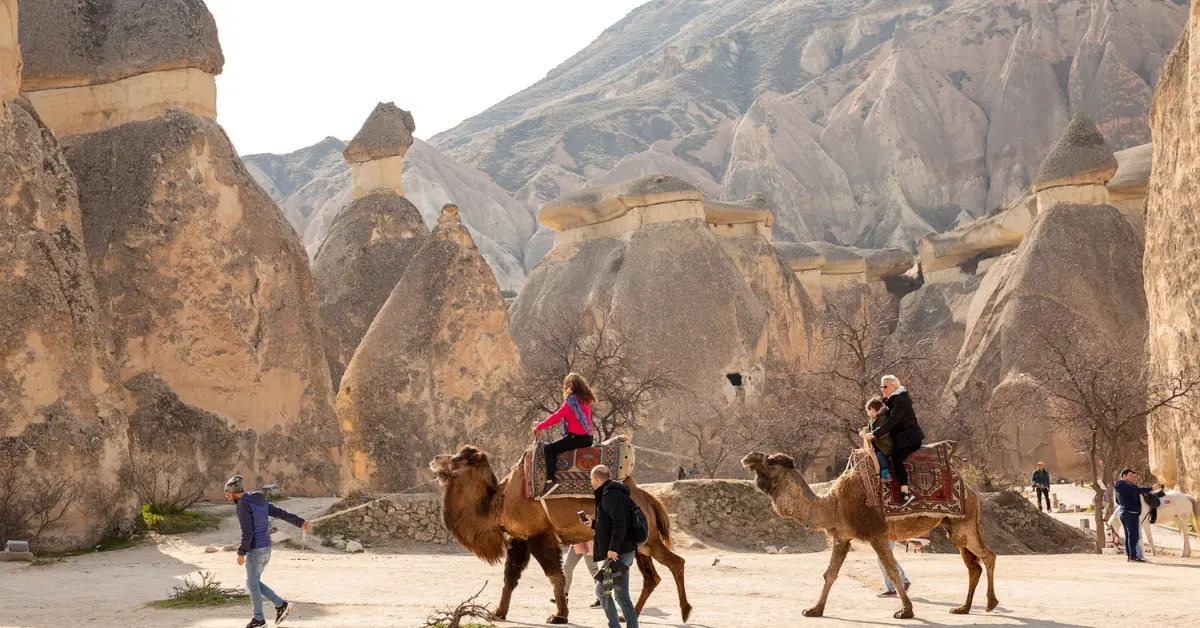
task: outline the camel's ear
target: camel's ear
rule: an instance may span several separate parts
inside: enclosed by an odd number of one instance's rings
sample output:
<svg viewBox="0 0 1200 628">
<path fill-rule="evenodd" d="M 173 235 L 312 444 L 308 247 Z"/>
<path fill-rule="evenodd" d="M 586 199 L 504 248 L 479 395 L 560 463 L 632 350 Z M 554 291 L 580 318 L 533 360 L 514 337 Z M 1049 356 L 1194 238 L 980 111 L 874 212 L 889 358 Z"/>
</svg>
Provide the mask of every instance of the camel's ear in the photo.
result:
<svg viewBox="0 0 1200 628">
<path fill-rule="evenodd" d="M 796 468 L 794 459 L 790 456 L 780 453 L 772 455 L 768 458 L 768 464 L 772 464 L 795 470 L 794 469 Z"/>
</svg>

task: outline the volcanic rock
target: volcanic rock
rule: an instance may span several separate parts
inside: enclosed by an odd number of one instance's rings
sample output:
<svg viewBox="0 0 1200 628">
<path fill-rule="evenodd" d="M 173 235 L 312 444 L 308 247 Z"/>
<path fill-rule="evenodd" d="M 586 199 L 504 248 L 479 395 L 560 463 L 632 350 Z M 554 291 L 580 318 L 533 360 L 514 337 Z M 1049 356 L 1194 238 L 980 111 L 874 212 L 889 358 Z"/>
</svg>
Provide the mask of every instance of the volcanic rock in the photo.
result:
<svg viewBox="0 0 1200 628">
<path fill-rule="evenodd" d="M 1089 117 L 1077 113 L 1062 136 L 1042 163 L 1032 186 L 1033 191 L 1037 192 L 1056 187 L 1090 185 L 1106 185 L 1117 172 L 1118 164 L 1109 145 Z"/>
</svg>

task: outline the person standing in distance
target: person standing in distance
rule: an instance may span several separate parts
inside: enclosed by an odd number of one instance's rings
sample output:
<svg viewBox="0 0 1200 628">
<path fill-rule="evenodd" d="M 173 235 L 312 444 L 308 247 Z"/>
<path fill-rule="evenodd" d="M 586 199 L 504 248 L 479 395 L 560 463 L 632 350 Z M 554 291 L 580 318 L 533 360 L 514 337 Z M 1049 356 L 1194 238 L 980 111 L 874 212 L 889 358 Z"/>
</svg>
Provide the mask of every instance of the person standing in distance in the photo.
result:
<svg viewBox="0 0 1200 628">
<path fill-rule="evenodd" d="M 280 625 L 294 609 L 294 605 L 282 599 L 269 587 L 261 581 L 262 574 L 271 558 L 270 517 L 282 519 L 306 531 L 311 530 L 312 524 L 298 516 L 272 505 L 261 491 L 244 491 L 242 475 L 235 475 L 223 486 L 228 499 L 236 504 L 236 511 L 241 530 L 241 540 L 237 553 L 237 564 L 245 566 L 247 574 L 247 586 L 252 601 L 253 617 L 245 628 L 257 628 L 266 626 L 263 610 L 263 595 L 274 604 L 276 612 L 275 625 Z"/>
<path fill-rule="evenodd" d="M 603 582 L 597 584 L 597 596 L 601 601 L 608 620 L 608 628 L 620 628 L 619 606 L 629 628 L 638 628 L 637 613 L 629 592 L 629 569 L 633 565 L 637 547 L 630 533 L 634 523 L 630 519 L 632 500 L 629 488 L 621 482 L 612 479 L 610 470 L 604 464 L 592 468 L 590 479 L 595 490 L 596 518 L 588 517 L 586 522 L 594 531 L 593 550 L 596 563 L 607 559 L 610 565 L 620 564 L 624 566 L 617 578 L 617 588 L 612 595 L 605 595 Z"/>
<path fill-rule="evenodd" d="M 1049 491 L 1050 487 L 1050 475 L 1043 462 L 1037 462 L 1037 468 L 1032 475 L 1032 483 L 1036 492 L 1037 496 L 1039 510 L 1042 510 L 1042 502 L 1044 497 L 1045 503 L 1045 509 L 1047 512 L 1051 511 L 1051 503 Z"/>
</svg>

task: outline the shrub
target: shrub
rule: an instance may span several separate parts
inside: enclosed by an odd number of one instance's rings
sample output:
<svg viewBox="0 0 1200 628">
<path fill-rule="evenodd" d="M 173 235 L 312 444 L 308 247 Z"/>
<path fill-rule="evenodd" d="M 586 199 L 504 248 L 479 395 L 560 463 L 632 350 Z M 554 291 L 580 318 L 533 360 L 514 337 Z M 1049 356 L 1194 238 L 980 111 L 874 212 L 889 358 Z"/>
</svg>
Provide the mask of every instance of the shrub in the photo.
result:
<svg viewBox="0 0 1200 628">
<path fill-rule="evenodd" d="M 223 588 L 212 573 L 201 571 L 199 584 L 185 575 L 183 587 L 173 587 L 173 592 L 169 598 L 148 603 L 147 606 L 155 608 L 177 609 L 190 608 L 206 608 L 245 603 L 249 597 L 247 593 L 239 589 L 231 589 Z"/>
<path fill-rule="evenodd" d="M 144 504 L 141 509 L 142 522 L 147 529 L 166 534 L 180 534 L 217 528 L 220 522 L 219 518 L 208 514 L 192 511 L 169 504 Z"/>
</svg>

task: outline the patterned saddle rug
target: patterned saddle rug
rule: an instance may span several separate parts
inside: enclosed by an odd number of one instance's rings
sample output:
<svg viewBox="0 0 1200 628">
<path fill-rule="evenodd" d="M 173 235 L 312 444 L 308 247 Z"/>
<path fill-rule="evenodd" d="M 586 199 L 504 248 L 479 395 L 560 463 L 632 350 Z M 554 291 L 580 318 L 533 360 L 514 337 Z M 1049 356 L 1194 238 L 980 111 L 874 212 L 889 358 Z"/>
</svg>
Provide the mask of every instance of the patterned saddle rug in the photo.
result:
<svg viewBox="0 0 1200 628">
<path fill-rule="evenodd" d="M 908 505 L 901 507 L 896 505 L 899 501 L 899 484 L 894 479 L 885 484 L 880 477 L 873 452 L 863 449 L 855 449 L 850 456 L 850 468 L 864 482 L 870 507 L 882 507 L 885 515 L 889 519 L 923 516 L 936 516 L 958 518 L 965 516 L 965 485 L 958 468 L 955 456 L 957 445 L 954 441 L 941 441 L 923 447 L 908 457 L 905 463 L 909 478 L 909 487 L 915 497 Z"/>
<path fill-rule="evenodd" d="M 547 499 L 575 497 L 592 497 L 594 492 L 590 480 L 590 472 L 596 466 L 602 464 L 615 471 L 617 480 L 623 480 L 632 474 L 635 456 L 633 447 L 614 438 L 597 447 L 583 448 L 564 453 L 559 456 L 556 477 L 559 487 Z M 545 442 L 537 442 L 527 450 L 522 460 L 525 479 L 523 489 L 525 499 L 534 499 L 542 497 L 546 481 L 547 462 L 544 453 Z"/>
</svg>

